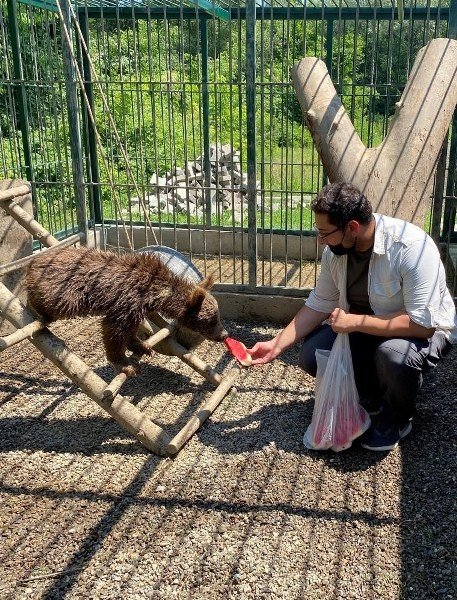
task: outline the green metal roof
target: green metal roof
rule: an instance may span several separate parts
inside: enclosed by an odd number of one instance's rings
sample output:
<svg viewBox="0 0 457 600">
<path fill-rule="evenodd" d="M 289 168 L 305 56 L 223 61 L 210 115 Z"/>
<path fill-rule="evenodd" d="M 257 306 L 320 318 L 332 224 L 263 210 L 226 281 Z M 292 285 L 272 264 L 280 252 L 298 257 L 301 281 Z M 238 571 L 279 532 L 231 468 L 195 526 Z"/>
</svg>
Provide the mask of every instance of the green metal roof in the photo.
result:
<svg viewBox="0 0 457 600">
<path fill-rule="evenodd" d="M 229 5 L 225 2 L 221 2 L 215 3 L 210 0 L 106 0 L 79 0 L 72 3 L 76 10 L 88 10 L 89 12 L 102 11 L 110 12 L 140 9 L 153 11 L 180 10 L 188 11 L 189 10 L 203 12 L 228 21 L 230 17 Z M 57 10 L 57 0 L 17 0 L 21 3 L 56 12 Z"/>
<path fill-rule="evenodd" d="M 193 13 L 207 14 L 224 20 L 228 20 L 239 11 L 244 15 L 246 7 L 247 0 L 195 0 L 73 0 L 73 6 L 79 11 L 84 11 L 91 15 L 117 13 L 126 14 L 130 11 L 146 12 L 157 15 L 176 14 L 184 13 L 187 17 Z M 285 18 L 290 13 L 310 14 L 324 9 L 327 12 L 351 9 L 364 12 L 383 11 L 395 9 L 400 11 L 404 6 L 405 16 L 411 11 L 430 11 L 434 13 L 442 9 L 447 13 L 452 0 L 411 0 L 407 3 L 402 0 L 256 0 L 257 12 L 263 13 L 275 12 L 284 13 Z M 52 11 L 57 11 L 57 0 L 18 0 L 19 2 Z"/>
</svg>

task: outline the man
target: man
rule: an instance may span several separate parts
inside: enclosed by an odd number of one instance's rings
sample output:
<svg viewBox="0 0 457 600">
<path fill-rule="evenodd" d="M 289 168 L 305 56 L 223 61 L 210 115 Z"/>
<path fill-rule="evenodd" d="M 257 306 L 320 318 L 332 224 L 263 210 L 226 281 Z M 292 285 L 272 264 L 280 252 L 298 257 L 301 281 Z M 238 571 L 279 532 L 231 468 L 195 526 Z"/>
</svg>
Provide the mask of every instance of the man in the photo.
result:
<svg viewBox="0 0 457 600">
<path fill-rule="evenodd" d="M 312 203 L 319 242 L 326 245 L 323 252 L 319 279 L 304 306 L 286 328 L 270 341 L 256 343 L 250 351 L 253 365 L 270 362 L 295 343 L 304 338 L 300 356 L 300 366 L 309 374 L 316 376 L 315 349 L 330 349 L 338 333 L 349 333 L 355 378 L 361 402 L 372 416 L 372 423 L 361 439 L 363 447 L 372 450 L 391 450 L 411 431 L 416 399 L 422 384 L 423 374 L 435 367 L 439 360 L 449 352 L 452 343 L 457 341 L 457 321 L 454 303 L 446 286 L 445 273 L 437 248 L 432 239 L 419 228 L 405 221 L 373 213 L 369 201 L 358 189 L 347 183 L 326 185 Z"/>
</svg>

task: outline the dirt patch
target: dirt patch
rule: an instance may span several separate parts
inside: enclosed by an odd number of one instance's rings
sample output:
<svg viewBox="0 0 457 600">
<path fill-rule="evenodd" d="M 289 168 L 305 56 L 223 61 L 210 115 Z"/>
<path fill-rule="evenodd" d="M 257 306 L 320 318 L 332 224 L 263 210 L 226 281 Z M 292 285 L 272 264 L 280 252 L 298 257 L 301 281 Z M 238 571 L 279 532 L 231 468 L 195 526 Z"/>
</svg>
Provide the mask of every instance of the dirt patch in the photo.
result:
<svg viewBox="0 0 457 600">
<path fill-rule="evenodd" d="M 425 382 L 412 434 L 393 453 L 371 453 L 356 446 L 341 454 L 306 451 L 301 441 L 312 411 L 313 381 L 297 369 L 298 347 L 290 350 L 271 365 L 243 370 L 236 395 L 224 400 L 211 418 L 175 459 L 162 459 L 146 451 L 26 342 L 2 353 L 0 379 L 1 468 L 0 593 L 2 598 L 180 598 L 290 599 L 295 598 L 455 598 L 455 429 L 456 349 Z M 127 383 L 122 393 L 160 425 L 176 431 L 212 388 L 178 359 L 157 356 L 144 362 L 141 376 Z M 52 329 L 107 382 L 113 374 L 104 357 L 96 319 L 57 323 Z M 248 345 L 277 333 L 269 324 L 229 322 L 230 332 Z M 232 364 L 222 345 L 206 343 L 197 349 L 220 373 Z"/>
</svg>

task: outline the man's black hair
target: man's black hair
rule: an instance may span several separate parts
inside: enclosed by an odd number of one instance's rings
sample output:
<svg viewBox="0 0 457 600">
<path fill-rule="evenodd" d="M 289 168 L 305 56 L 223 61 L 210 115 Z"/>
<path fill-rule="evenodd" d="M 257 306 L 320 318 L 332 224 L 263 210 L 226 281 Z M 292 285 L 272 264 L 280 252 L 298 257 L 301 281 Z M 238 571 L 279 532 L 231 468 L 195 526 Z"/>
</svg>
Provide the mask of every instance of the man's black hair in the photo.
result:
<svg viewBox="0 0 457 600">
<path fill-rule="evenodd" d="M 318 195 L 311 203 L 311 209 L 316 213 L 323 213 L 328 215 L 329 223 L 338 227 L 344 227 L 350 220 L 355 220 L 364 225 L 368 224 L 372 218 L 372 208 L 370 203 L 363 193 L 350 183 L 341 183 L 329 184 L 322 188 Z"/>
</svg>

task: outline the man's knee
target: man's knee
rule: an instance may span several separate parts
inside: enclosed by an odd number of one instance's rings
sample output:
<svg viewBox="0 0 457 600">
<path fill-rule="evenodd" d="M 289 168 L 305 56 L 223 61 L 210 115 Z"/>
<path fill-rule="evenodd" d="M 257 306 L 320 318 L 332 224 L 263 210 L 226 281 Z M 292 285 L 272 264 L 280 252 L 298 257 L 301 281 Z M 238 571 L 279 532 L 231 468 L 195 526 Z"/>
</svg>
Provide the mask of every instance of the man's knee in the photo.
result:
<svg viewBox="0 0 457 600">
<path fill-rule="evenodd" d="M 310 344 L 306 344 L 306 341 L 302 346 L 300 351 L 299 360 L 299 366 L 308 374 L 314 377 L 316 376 L 317 368 L 315 353 L 316 349 L 314 345 Z"/>
<path fill-rule="evenodd" d="M 423 357 L 421 351 L 428 344 L 427 340 L 411 340 L 399 338 L 393 338 L 385 341 L 380 344 L 375 353 L 375 362 L 379 371 L 384 371 L 392 375 L 397 374 L 404 369 L 408 369 L 421 370 L 423 365 Z"/>
<path fill-rule="evenodd" d="M 312 332 L 304 339 L 300 352 L 299 361 L 299 365 L 305 372 L 314 377 L 316 376 L 317 368 L 316 355 L 315 357 L 316 349 L 331 350 L 333 344 L 337 334 L 327 325 L 321 325 Z"/>
</svg>

